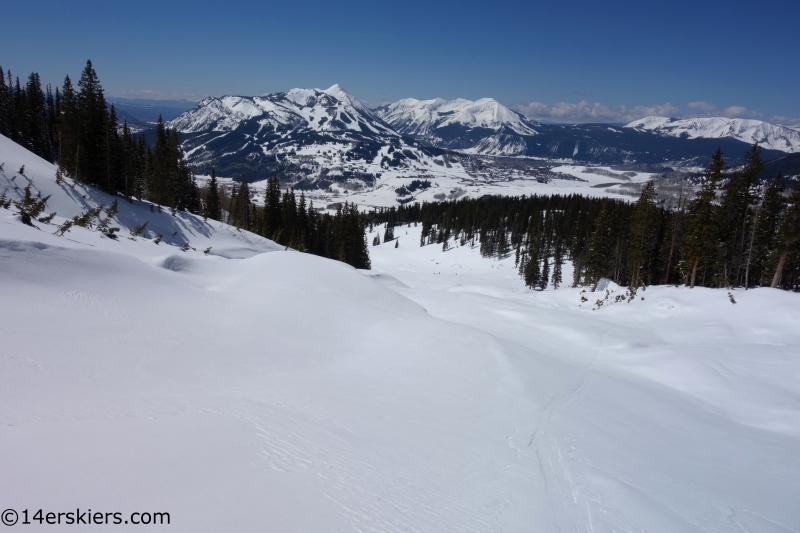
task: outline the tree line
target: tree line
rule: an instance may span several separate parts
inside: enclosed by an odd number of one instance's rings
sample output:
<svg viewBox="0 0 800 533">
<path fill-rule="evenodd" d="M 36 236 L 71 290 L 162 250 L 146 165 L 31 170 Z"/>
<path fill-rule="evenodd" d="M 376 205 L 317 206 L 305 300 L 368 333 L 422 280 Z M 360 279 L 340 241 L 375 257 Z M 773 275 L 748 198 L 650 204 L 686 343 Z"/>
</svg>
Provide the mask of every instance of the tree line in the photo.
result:
<svg viewBox="0 0 800 533">
<path fill-rule="evenodd" d="M 301 251 L 344 262 L 360 269 L 370 269 L 371 264 L 366 239 L 366 216 L 360 213 L 356 205 L 347 203 L 337 205 L 334 215 L 315 209 L 312 201 L 307 202 L 303 192 L 299 198 L 291 187 L 282 191 L 279 179 L 275 175 L 267 181 L 264 205 L 259 207 L 251 199 L 251 192 L 247 181 L 243 178 L 233 189 L 226 210 L 222 207 L 223 202 L 213 167 L 207 193 L 209 209 L 208 217 L 225 216 L 228 223 L 268 238 L 279 244 Z"/>
<path fill-rule="evenodd" d="M 800 291 L 800 181 L 796 181 L 787 198 L 780 172 L 771 180 L 759 183 L 758 177 L 764 167 L 759 146 L 754 145 L 745 156 L 746 165 L 724 174 L 725 164 L 720 149 L 713 155 L 699 190 L 692 198 L 682 197 L 675 209 L 666 209 L 657 202 L 655 184 L 652 180 L 644 186 L 640 198 L 634 203 L 608 198 L 590 198 L 578 195 L 503 197 L 497 196 L 432 203 L 425 202 L 373 210 L 367 214 L 369 223 L 391 226 L 410 223 L 422 223 L 421 246 L 439 244 L 446 249 L 454 244 L 478 246 L 483 257 L 505 258 L 513 255 L 521 276 L 527 286 L 538 289 L 565 284 L 595 287 L 601 278 L 608 278 L 621 285 L 684 284 L 691 287 L 745 287 L 764 286 Z M 572 280 L 562 280 L 562 267 L 567 260 L 573 264 Z"/>
<path fill-rule="evenodd" d="M 67 178 L 97 187 L 108 193 L 125 197 L 149 200 L 160 207 L 199 213 L 202 208 L 200 194 L 182 151 L 177 131 L 166 128 L 160 117 L 155 129 L 155 141 L 151 149 L 142 136 L 132 135 L 126 121 L 120 125 L 113 104 L 109 106 L 104 96 L 104 92 L 91 61 L 87 61 L 75 87 L 67 75 L 62 85 L 54 90 L 50 84 L 43 88 L 38 73 L 31 73 L 23 87 L 17 77 L 14 83 L 10 70 L 0 77 L 0 133 L 50 162 L 58 165 L 58 180 Z"/>
</svg>

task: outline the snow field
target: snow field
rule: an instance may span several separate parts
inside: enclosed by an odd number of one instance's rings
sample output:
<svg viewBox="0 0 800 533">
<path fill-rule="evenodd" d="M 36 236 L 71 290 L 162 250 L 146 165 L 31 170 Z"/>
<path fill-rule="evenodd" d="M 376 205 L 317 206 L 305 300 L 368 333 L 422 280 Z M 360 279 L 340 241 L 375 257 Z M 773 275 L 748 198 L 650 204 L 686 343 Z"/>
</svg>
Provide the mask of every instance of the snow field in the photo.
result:
<svg viewBox="0 0 800 533">
<path fill-rule="evenodd" d="M 78 227 L 62 238 L 51 235 L 56 226 L 25 227 L 11 211 L 0 210 L 0 458 L 0 501 L 6 509 L 169 511 L 173 531 L 580 531 L 797 531 L 800 472 L 800 301 L 795 294 L 768 289 L 728 292 L 652 286 L 628 303 L 608 303 L 625 290 L 612 284 L 603 307 L 594 302 L 606 295 L 566 287 L 533 292 L 522 285 L 511 258 L 485 260 L 470 246 L 419 246 L 420 227 L 395 227 L 398 240 L 370 248 L 373 271 L 357 271 L 342 263 L 290 251 L 251 234 L 185 214 L 151 213 L 147 202 L 120 203 L 120 239 L 114 240 Z M 54 222 L 111 199 L 91 189 L 56 185 L 52 166 L 0 137 L 2 187 L 21 166 L 59 213 Z M 128 239 L 128 229 L 146 220 L 166 237 L 160 246 L 148 238 Z M 188 240 L 197 249 L 183 252 L 178 247 Z"/>
</svg>

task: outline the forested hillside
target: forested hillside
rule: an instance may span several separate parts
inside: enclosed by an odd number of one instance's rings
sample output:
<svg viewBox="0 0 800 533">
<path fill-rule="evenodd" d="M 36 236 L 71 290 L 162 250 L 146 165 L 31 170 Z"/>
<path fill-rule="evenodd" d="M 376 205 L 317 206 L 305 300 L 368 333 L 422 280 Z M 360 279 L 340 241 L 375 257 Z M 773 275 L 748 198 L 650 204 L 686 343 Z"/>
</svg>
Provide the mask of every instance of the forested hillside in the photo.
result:
<svg viewBox="0 0 800 533">
<path fill-rule="evenodd" d="M 551 284 L 556 288 L 564 283 L 594 287 L 604 276 L 622 285 L 681 284 L 711 287 L 740 287 L 769 286 L 792 290 L 800 290 L 800 182 L 796 181 L 787 199 L 780 171 L 771 181 L 760 183 L 757 178 L 764 168 L 759 147 L 755 144 L 744 158 L 748 162 L 725 179 L 723 155 L 718 149 L 705 173 L 701 189 L 693 198 L 682 197 L 676 209 L 668 210 L 656 202 L 655 187 L 652 181 L 647 184 L 637 202 L 569 195 L 498 197 L 407 205 L 369 212 L 371 224 L 386 223 L 390 226 L 411 223 L 422 223 L 421 246 L 439 244 L 446 249 L 455 241 L 462 245 L 479 243 L 481 252 L 486 257 L 505 257 L 513 253 L 520 274 L 528 287 L 542 289 Z M 567 259 L 574 264 L 573 280 L 562 280 L 562 266 Z"/>
</svg>

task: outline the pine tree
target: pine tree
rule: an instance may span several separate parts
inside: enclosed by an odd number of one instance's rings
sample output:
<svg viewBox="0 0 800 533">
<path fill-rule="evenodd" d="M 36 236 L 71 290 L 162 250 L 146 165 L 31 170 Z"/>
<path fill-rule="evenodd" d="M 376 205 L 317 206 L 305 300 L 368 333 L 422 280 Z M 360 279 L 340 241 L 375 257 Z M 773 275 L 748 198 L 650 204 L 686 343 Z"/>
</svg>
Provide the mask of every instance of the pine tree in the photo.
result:
<svg viewBox="0 0 800 533">
<path fill-rule="evenodd" d="M 563 250 L 560 242 L 558 242 L 555 248 L 554 263 L 552 279 L 552 283 L 554 290 L 557 290 L 562 283 Z"/>
<path fill-rule="evenodd" d="M 241 179 L 238 189 L 232 200 L 232 205 L 229 217 L 230 223 L 238 228 L 248 230 L 250 229 L 250 207 L 249 188 L 247 182 L 243 175 Z"/>
<path fill-rule="evenodd" d="M 713 155 L 705 174 L 705 178 L 700 190 L 689 204 L 686 220 L 686 230 L 683 245 L 683 256 L 685 260 L 682 266 L 684 271 L 690 277 L 689 286 L 693 288 L 696 282 L 696 277 L 701 261 L 710 259 L 716 251 L 718 226 L 718 209 L 715 204 L 720 184 L 723 178 L 722 169 L 725 163 L 722 157 L 722 153 L 719 148 Z"/>
<path fill-rule="evenodd" d="M 46 204 L 50 196 L 42 198 L 34 198 L 31 193 L 31 184 L 28 184 L 24 189 L 24 194 L 22 199 L 13 202 L 13 204 L 17 210 L 17 214 L 21 216 L 21 221 L 25 224 L 32 226 L 32 219 L 37 217 L 43 212 L 46 207 Z"/>
<path fill-rule="evenodd" d="M 649 180 L 643 189 L 639 199 L 636 203 L 633 212 L 631 223 L 631 240 L 628 253 L 627 268 L 631 286 L 639 286 L 642 270 L 649 274 L 655 245 L 657 244 L 656 235 L 658 228 L 658 210 L 655 203 L 656 194 L 654 181 Z M 649 275 L 644 282 L 650 283 Z"/>
<path fill-rule="evenodd" d="M 57 159 L 58 165 L 64 174 L 76 180 L 77 174 L 77 164 L 79 148 L 78 139 L 79 126 L 78 119 L 77 96 L 72 86 L 70 78 L 66 75 L 63 85 L 56 114 L 57 114 L 56 124 L 58 140 L 58 150 Z"/>
<path fill-rule="evenodd" d="M 221 220 L 221 205 L 219 193 L 218 184 L 216 177 L 215 169 L 212 166 L 205 207 L 204 217 L 219 221 Z"/>
<path fill-rule="evenodd" d="M 284 193 L 281 202 L 281 218 L 282 226 L 280 236 L 277 240 L 281 244 L 287 246 L 291 245 L 291 240 L 294 234 L 297 214 L 297 206 L 296 197 L 293 188 L 287 188 Z"/>
<path fill-rule="evenodd" d="M 91 62 L 88 60 L 78 83 L 79 91 L 77 95 L 77 100 L 78 146 L 75 179 L 107 190 L 108 182 L 106 174 L 108 170 L 107 161 L 107 147 L 106 138 L 108 118 L 108 113 L 103 91 Z"/>
<path fill-rule="evenodd" d="M 543 262 L 541 272 L 541 274 L 538 285 L 540 290 L 545 290 L 549 283 L 550 273 L 549 257 L 546 254 L 543 258 Z"/>
<path fill-rule="evenodd" d="M 282 224 L 281 196 L 280 183 L 276 175 L 268 180 L 265 196 L 265 201 L 264 228 L 263 233 L 265 237 L 277 241 Z"/>
<path fill-rule="evenodd" d="M 719 251 L 715 267 L 715 279 L 719 287 L 746 285 L 744 277 L 747 270 L 747 253 L 749 238 L 754 219 L 755 184 L 764 167 L 760 157 L 761 151 L 756 142 L 745 156 L 746 164 L 740 171 L 735 171 L 730 179 L 723 187 L 723 194 L 720 202 Z"/>
<path fill-rule="evenodd" d="M 776 288 L 781 284 L 785 267 L 790 254 L 798 252 L 797 251 L 800 240 L 800 181 L 796 181 L 788 201 L 788 205 L 782 218 L 777 233 L 776 240 L 778 244 L 774 253 L 777 258 L 775 270 L 771 284 L 771 288 Z"/>
<path fill-rule="evenodd" d="M 786 206 L 786 200 L 784 196 L 783 176 L 779 169 L 776 176 L 766 187 L 760 207 L 760 214 L 755 234 L 755 244 L 753 266 L 755 274 L 753 279 L 761 279 L 761 285 L 767 285 L 771 284 L 773 273 L 769 267 L 769 258 L 774 256 L 778 243 L 778 231 L 781 218 Z"/>
<path fill-rule="evenodd" d="M 293 239 L 293 248 L 300 251 L 306 251 L 307 249 L 309 223 L 307 211 L 307 207 L 304 193 L 301 192 L 300 200 L 297 206 L 297 213 L 295 219 L 295 227 Z"/>
<path fill-rule="evenodd" d="M 383 240 L 384 242 L 388 242 L 392 240 L 394 240 L 394 228 L 392 223 L 388 222 L 386 224 Z"/>
</svg>

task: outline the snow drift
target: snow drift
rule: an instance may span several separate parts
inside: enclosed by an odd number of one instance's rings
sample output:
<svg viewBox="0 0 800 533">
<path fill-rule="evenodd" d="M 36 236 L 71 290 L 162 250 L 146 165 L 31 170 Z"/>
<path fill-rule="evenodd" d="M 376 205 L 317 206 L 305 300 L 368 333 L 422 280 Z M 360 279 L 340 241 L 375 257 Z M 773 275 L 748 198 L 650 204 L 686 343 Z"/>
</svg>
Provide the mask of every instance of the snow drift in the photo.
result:
<svg viewBox="0 0 800 533">
<path fill-rule="evenodd" d="M 510 260 L 488 261 L 468 246 L 418 247 L 420 228 L 396 227 L 398 241 L 371 248 L 374 271 L 361 272 L 341 263 L 281 249 L 265 239 L 185 214 L 151 213 L 147 202 L 120 203 L 121 236 L 115 240 L 81 227 L 57 238 L 49 225 L 23 226 L 11 211 L 0 210 L 0 452 L 0 498 L 5 508 L 53 511 L 169 512 L 171 531 L 207 531 L 792 531 L 800 521 L 796 500 L 800 490 L 800 375 L 797 295 L 768 289 L 735 292 L 735 305 L 724 291 L 653 287 L 629 304 L 580 303 L 581 289 L 535 292 L 522 288 Z M 53 166 L 0 138 L 1 183 L 16 195 L 15 182 L 29 179 L 50 198 L 58 220 L 112 199 L 87 187 L 55 184 Z M 127 228 L 147 220 L 165 236 L 163 242 L 126 236 Z M 197 250 L 180 251 L 187 239 Z"/>
</svg>

